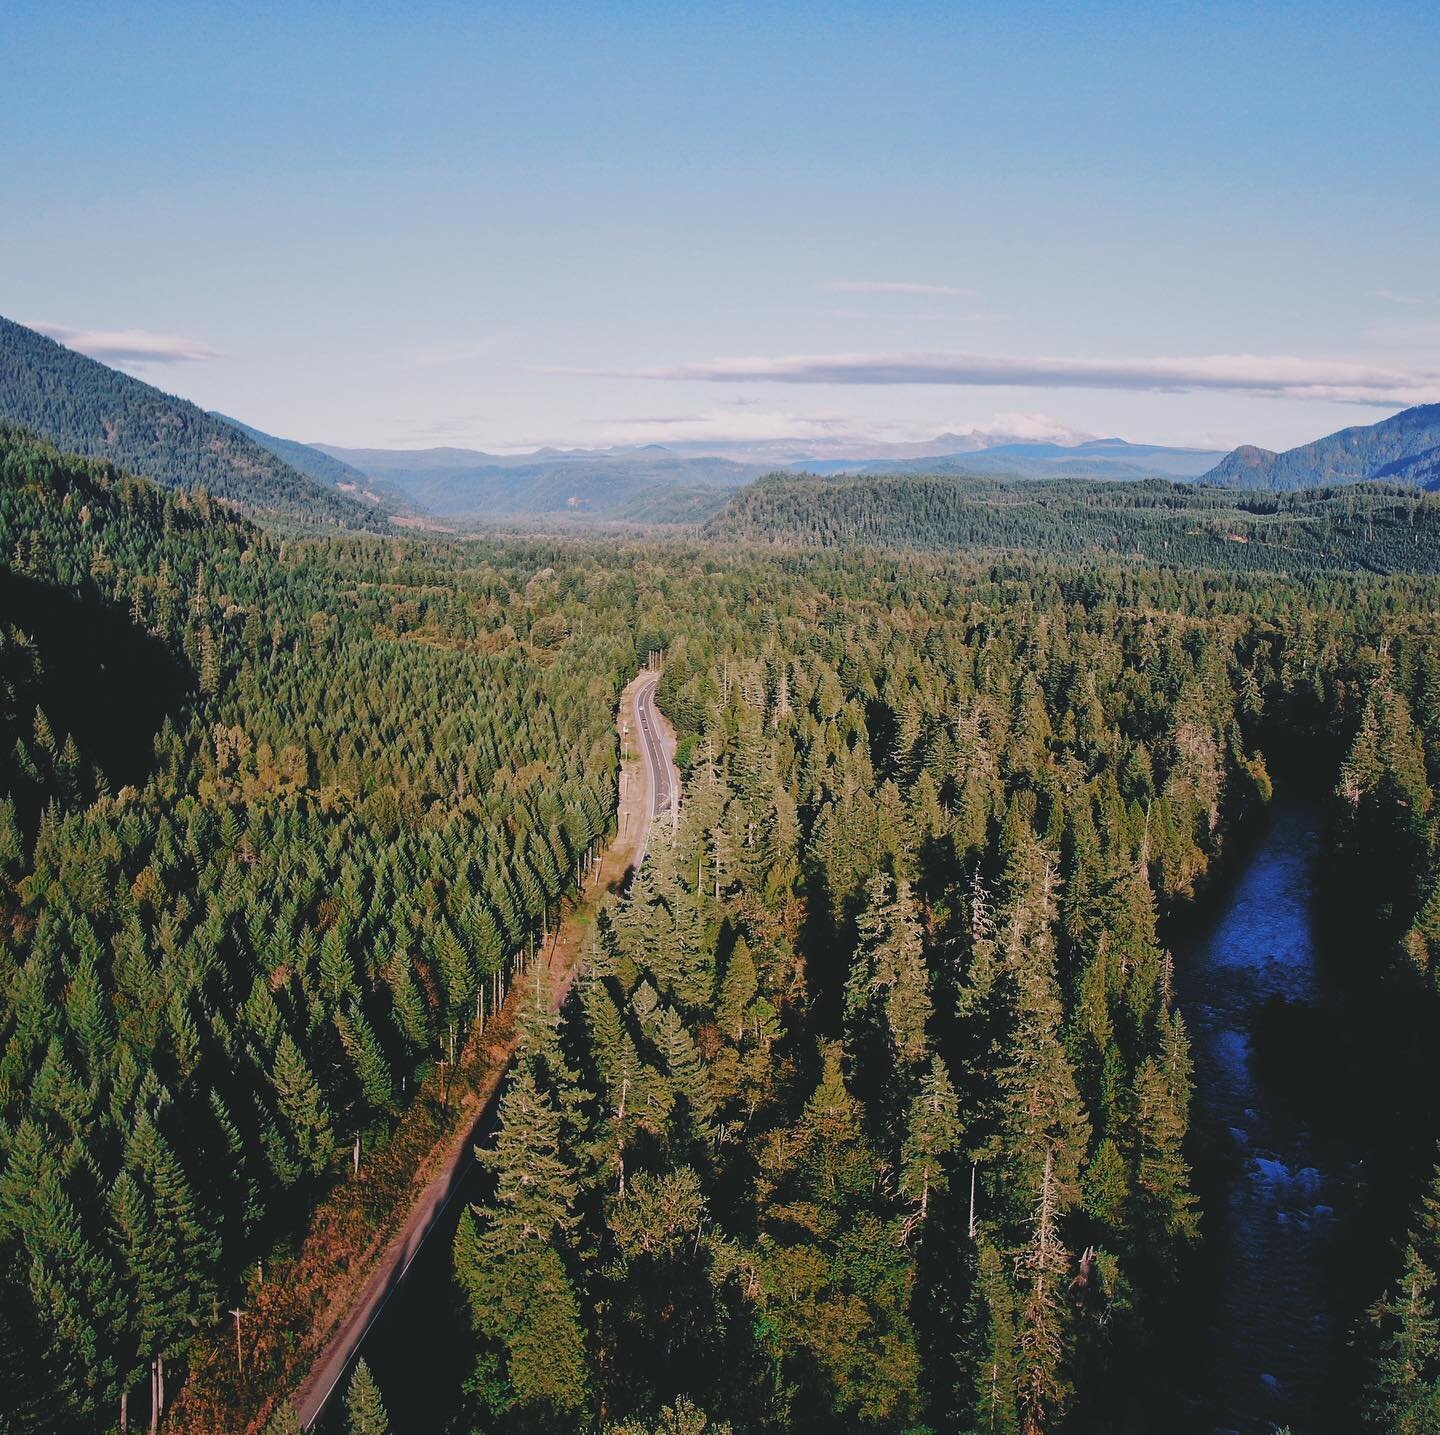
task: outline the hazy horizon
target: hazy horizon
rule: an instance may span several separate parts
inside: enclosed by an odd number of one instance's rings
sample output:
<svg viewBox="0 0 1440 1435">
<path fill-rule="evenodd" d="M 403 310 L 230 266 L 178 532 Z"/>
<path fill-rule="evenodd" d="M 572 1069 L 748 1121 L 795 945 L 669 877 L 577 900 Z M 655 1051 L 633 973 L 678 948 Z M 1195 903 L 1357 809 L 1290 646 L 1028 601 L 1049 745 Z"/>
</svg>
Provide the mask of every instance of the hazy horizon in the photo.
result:
<svg viewBox="0 0 1440 1435">
<path fill-rule="evenodd" d="M 1279 449 L 1440 396 L 1440 170 L 1436 148 L 1438 33 L 1426 6 L 1092 8 L 1070 15 L 1032 4 L 982 16 L 929 5 L 698 9 L 627 4 L 514 16 L 443 4 L 397 16 L 378 6 L 230 12 L 215 6 L 22 4 L 11 8 L 11 142 L 0 149 L 6 269 L 0 311 L 173 392 L 283 436 L 350 447 L 468 447 L 494 451 L 746 438 L 908 442 L 975 428 L 1224 448 L 1245 441 Z"/>
</svg>

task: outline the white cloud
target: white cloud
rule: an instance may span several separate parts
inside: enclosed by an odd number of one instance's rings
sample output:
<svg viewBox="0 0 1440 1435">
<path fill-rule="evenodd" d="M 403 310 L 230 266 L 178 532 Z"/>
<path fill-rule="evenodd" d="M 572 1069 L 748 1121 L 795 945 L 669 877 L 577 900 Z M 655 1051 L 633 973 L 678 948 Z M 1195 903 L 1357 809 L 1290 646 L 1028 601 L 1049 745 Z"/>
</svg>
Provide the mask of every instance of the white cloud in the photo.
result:
<svg viewBox="0 0 1440 1435">
<path fill-rule="evenodd" d="M 1440 371 L 1279 356 L 1219 355 L 1183 358 L 1109 359 L 995 356 L 952 351 L 738 358 L 625 369 L 559 371 L 589 375 L 692 382 L 1048 388 L 1177 393 L 1208 391 L 1394 406 L 1440 401 Z"/>
<path fill-rule="evenodd" d="M 1371 291 L 1372 297 L 1378 298 L 1390 303 L 1406 306 L 1423 306 L 1430 302 L 1423 298 L 1383 289 Z"/>
<path fill-rule="evenodd" d="M 157 333 L 141 329 L 107 330 L 77 329 L 55 324 L 35 323 L 32 327 L 67 347 L 105 362 L 147 365 L 210 361 L 221 357 L 218 351 L 198 341 L 182 336 Z"/>
<path fill-rule="evenodd" d="M 1052 442 L 1064 445 L 1076 445 L 1098 437 L 1094 433 L 1076 428 L 1053 416 L 1042 413 L 1026 412 L 1003 412 L 993 414 L 987 423 L 978 427 L 981 432 L 1036 442 Z"/>
<path fill-rule="evenodd" d="M 905 295 L 918 295 L 932 297 L 969 298 L 976 296 L 977 290 L 946 285 L 890 281 L 830 280 L 819 283 L 817 287 L 827 292 Z"/>
<path fill-rule="evenodd" d="M 740 442 L 779 440 L 851 439 L 861 437 L 848 416 L 828 413 L 798 413 L 745 406 L 738 411 L 729 403 L 701 413 L 633 417 L 602 421 L 592 442 L 618 446 L 649 443 Z"/>
</svg>

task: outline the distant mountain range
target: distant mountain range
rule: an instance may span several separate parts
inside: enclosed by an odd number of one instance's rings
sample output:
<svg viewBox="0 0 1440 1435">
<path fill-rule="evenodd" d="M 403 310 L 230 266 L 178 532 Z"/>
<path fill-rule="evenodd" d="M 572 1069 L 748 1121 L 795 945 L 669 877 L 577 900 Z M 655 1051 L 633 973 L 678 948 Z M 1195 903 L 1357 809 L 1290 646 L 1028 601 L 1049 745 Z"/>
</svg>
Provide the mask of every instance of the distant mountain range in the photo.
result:
<svg viewBox="0 0 1440 1435">
<path fill-rule="evenodd" d="M 966 435 L 947 433 L 923 442 L 861 446 L 852 440 L 691 441 L 593 450 L 542 449 L 526 454 L 503 455 L 450 447 L 418 450 L 352 449 L 316 443 L 310 449 L 338 461 L 437 516 L 460 520 L 490 520 L 549 515 L 641 522 L 695 521 L 719 510 L 730 494 L 766 473 L 789 470 L 829 476 L 848 473 L 1002 474 L 1019 477 L 1190 478 L 1216 463 L 1220 451 L 1131 444 L 1115 437 L 1067 444 L 1025 441 L 976 431 Z M 857 449 L 859 453 L 839 454 L 836 449 Z"/>
<path fill-rule="evenodd" d="M 824 475 L 848 473 L 897 474 L 1005 474 L 1018 477 L 1193 478 L 1206 471 L 1220 455 L 1218 451 L 1130 443 L 1120 438 L 1100 438 L 1072 444 L 1008 440 L 977 448 L 910 457 L 879 455 L 861 459 L 808 461 L 796 467 Z"/>
<path fill-rule="evenodd" d="M 0 419 L 8 420 L 50 441 L 63 452 L 101 459 L 170 487 L 200 487 L 249 511 L 283 516 L 287 520 L 360 528 L 383 524 L 372 506 L 314 479 L 255 442 L 244 431 L 190 403 L 78 353 L 25 326 L 0 317 Z"/>
<path fill-rule="evenodd" d="M 718 513 L 736 492 L 768 473 L 789 472 L 836 478 L 851 475 L 1135 480 L 1158 477 L 1241 489 L 1293 490 L 1378 480 L 1440 490 L 1440 403 L 1412 408 L 1372 425 L 1352 427 L 1282 453 L 1246 445 L 1230 453 L 1073 436 L 1045 440 L 978 430 L 895 444 L 841 437 L 679 441 L 593 449 L 541 448 L 529 453 L 498 454 L 464 448 L 352 449 L 279 437 L 227 416 L 213 413 L 78 353 L 29 328 L 0 317 L 0 417 L 29 429 L 66 452 L 102 459 L 171 487 L 198 486 L 251 512 L 293 522 L 359 529 L 430 523 L 548 522 L 696 523 Z"/>
<path fill-rule="evenodd" d="M 496 455 L 480 451 L 449 448 L 418 450 L 347 449 L 317 443 L 312 449 L 345 464 L 433 516 L 462 521 L 506 521 L 537 517 L 637 523 L 700 521 L 720 508 L 731 493 L 773 468 L 772 464 L 738 462 L 723 458 L 682 456 L 656 446 L 619 450 L 574 451 L 543 450 L 521 455 Z"/>
<path fill-rule="evenodd" d="M 1282 490 L 1304 489 L 1377 480 L 1410 485 L 1427 490 L 1440 489 L 1440 403 L 1413 407 L 1372 425 L 1349 427 L 1317 440 L 1280 453 L 1249 445 L 1236 449 L 1201 477 L 1201 482 L 1231 487 Z"/>
</svg>

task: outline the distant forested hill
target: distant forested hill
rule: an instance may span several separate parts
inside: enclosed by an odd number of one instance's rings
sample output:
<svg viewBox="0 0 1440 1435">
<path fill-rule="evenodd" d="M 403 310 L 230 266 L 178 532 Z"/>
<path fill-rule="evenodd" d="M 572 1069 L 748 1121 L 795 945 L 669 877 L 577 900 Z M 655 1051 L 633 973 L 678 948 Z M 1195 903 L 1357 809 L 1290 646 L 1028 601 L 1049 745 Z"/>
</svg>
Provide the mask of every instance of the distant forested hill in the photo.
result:
<svg viewBox="0 0 1440 1435">
<path fill-rule="evenodd" d="M 318 483 L 253 442 L 232 425 L 179 398 L 79 354 L 22 325 L 0 317 L 0 417 L 36 433 L 64 451 L 111 462 L 172 488 L 202 488 L 243 508 L 296 521 L 359 528 L 381 525 L 373 507 Z"/>
<path fill-rule="evenodd" d="M 1347 428 L 1310 443 L 1279 453 L 1250 445 L 1239 447 L 1201 478 L 1207 484 L 1279 490 L 1303 489 L 1380 479 L 1432 490 L 1440 486 L 1440 403 L 1413 407 L 1375 424 Z"/>
<path fill-rule="evenodd" d="M 709 538 L 798 546 L 951 550 L 1010 549 L 1057 554 L 1086 553 L 1141 556 L 1159 561 L 1238 571 L 1313 571 L 1440 572 L 1440 499 L 1378 484 L 1289 494 L 1245 494 L 1165 482 L 1026 481 L 940 476 L 865 476 L 832 480 L 775 474 L 745 489 L 705 526 Z"/>
<path fill-rule="evenodd" d="M 790 467 L 820 474 L 932 474 L 997 475 L 1012 477 L 1081 477 L 1123 479 L 1157 477 L 1194 478 L 1210 468 L 1220 454 L 1214 451 L 1130 443 L 1117 437 L 1067 445 L 1051 442 L 1009 442 L 929 456 L 880 456 L 876 458 L 809 461 Z"/>
<path fill-rule="evenodd" d="M 432 514 L 462 521 L 490 522 L 545 517 L 649 523 L 698 522 L 717 511 L 732 492 L 765 472 L 765 466 L 709 457 L 683 457 L 661 449 L 615 453 L 546 453 L 510 456 L 451 449 L 404 451 L 338 449 L 327 445 L 316 450 L 339 459 Z"/>
</svg>

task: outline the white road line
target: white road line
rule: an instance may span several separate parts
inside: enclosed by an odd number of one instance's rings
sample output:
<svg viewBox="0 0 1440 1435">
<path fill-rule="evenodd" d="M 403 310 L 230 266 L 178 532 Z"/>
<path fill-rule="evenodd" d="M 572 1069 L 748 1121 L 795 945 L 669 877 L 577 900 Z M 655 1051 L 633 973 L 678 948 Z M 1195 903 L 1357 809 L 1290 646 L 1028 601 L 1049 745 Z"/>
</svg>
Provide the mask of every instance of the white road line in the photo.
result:
<svg viewBox="0 0 1440 1435">
<path fill-rule="evenodd" d="M 658 732 L 658 723 L 651 720 L 654 715 L 653 699 L 658 683 L 658 677 L 636 690 L 636 710 L 642 733 L 641 751 L 645 764 L 650 791 L 649 811 L 646 815 L 645 833 L 634 863 L 638 869 L 647 854 L 650 830 L 654 818 L 670 808 L 672 778 L 663 743 Z"/>
</svg>

